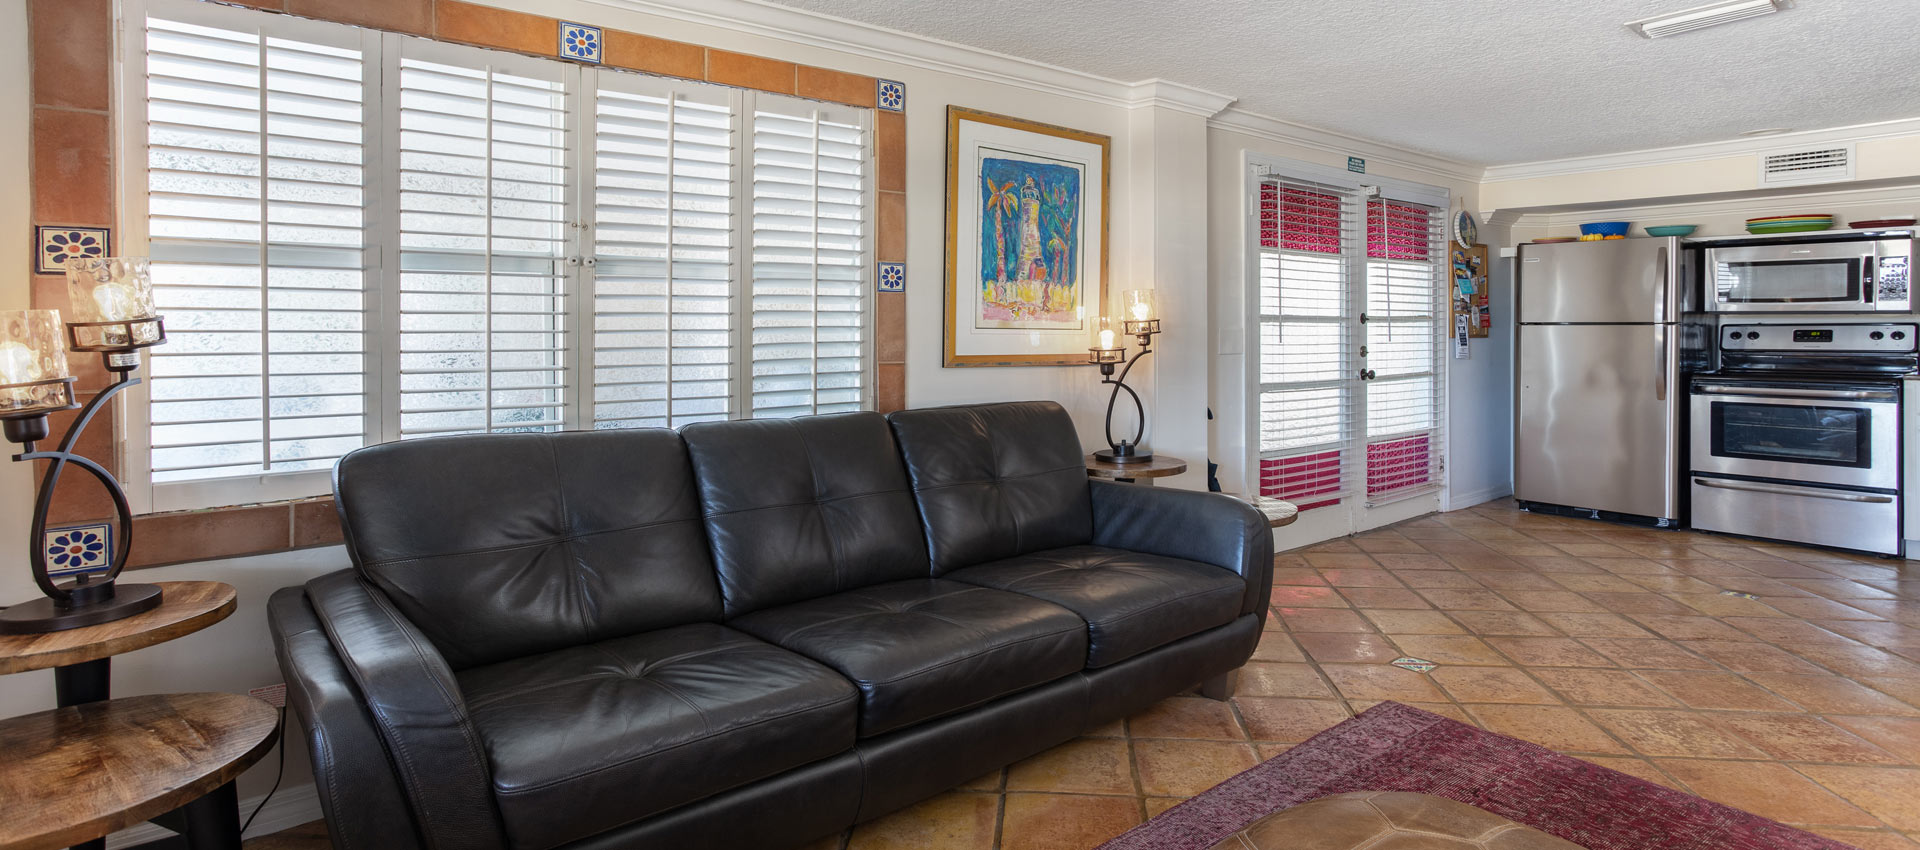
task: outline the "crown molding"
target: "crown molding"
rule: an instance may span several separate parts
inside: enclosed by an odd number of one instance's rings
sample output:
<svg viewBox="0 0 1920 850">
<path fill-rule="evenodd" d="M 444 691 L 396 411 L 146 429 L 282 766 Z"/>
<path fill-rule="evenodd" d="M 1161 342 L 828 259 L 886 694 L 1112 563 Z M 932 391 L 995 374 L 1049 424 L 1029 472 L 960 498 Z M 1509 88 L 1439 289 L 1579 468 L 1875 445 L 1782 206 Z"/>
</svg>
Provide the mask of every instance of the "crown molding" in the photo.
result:
<svg viewBox="0 0 1920 850">
<path fill-rule="evenodd" d="M 1858 141 L 1920 134 L 1920 117 L 1841 127 L 1618 153 L 1491 166 L 1485 170 L 1484 182 L 1519 180 L 1724 158 L 1805 146 Z"/>
<path fill-rule="evenodd" d="M 1206 118 L 1212 118 L 1233 103 L 1237 98 L 1177 82 L 1155 78 L 1129 85 L 1131 96 L 1126 104 L 1128 108 L 1156 107 L 1169 109 Z"/>
<path fill-rule="evenodd" d="M 1417 152 L 1333 131 L 1293 122 L 1271 116 L 1230 107 L 1208 121 L 1209 128 L 1231 131 L 1286 144 L 1295 145 L 1344 156 L 1360 155 L 1374 162 L 1475 183 L 1482 181 L 1484 169 L 1477 165 Z"/>
<path fill-rule="evenodd" d="M 1607 205 L 1600 207 L 1533 212 L 1520 214 L 1515 226 L 1550 226 L 1581 223 L 1594 220 L 1596 214 L 1626 216 L 1637 223 L 1650 221 L 1655 223 L 1709 215 L 1740 215 L 1745 216 L 1775 214 L 1788 207 L 1810 207 L 1876 204 L 1910 204 L 1909 212 L 1920 214 L 1920 183 L 1866 188 L 1843 188 L 1782 194 L 1776 192 L 1703 200 L 1674 200 L 1662 202 Z"/>
</svg>

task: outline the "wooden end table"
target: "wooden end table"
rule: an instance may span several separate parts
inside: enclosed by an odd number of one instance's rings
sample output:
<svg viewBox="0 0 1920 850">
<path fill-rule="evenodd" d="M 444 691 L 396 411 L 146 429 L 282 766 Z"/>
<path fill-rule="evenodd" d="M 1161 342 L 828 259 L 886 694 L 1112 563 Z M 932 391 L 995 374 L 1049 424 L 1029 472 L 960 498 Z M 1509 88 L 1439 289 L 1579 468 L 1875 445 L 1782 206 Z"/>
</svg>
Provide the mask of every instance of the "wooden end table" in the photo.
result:
<svg viewBox="0 0 1920 850">
<path fill-rule="evenodd" d="M 189 693 L 139 696 L 85 703 L 0 721 L 0 799 L 8 800 L 6 817 L 0 817 L 0 846 L 9 850 L 43 850 L 88 843 L 114 831 L 151 819 L 182 834 L 188 849 L 241 847 L 235 779 L 269 752 L 277 738 L 278 710 L 255 698 L 231 693 Z"/>
<path fill-rule="evenodd" d="M 1140 479 L 1148 479 L 1145 483 L 1151 483 L 1150 479 L 1177 475 L 1185 472 L 1189 466 L 1185 460 L 1167 455 L 1155 454 L 1150 460 L 1131 463 L 1118 463 L 1096 459 L 1093 454 L 1087 454 L 1084 460 L 1089 477 L 1109 479 L 1124 483 L 1132 483 Z"/>
</svg>

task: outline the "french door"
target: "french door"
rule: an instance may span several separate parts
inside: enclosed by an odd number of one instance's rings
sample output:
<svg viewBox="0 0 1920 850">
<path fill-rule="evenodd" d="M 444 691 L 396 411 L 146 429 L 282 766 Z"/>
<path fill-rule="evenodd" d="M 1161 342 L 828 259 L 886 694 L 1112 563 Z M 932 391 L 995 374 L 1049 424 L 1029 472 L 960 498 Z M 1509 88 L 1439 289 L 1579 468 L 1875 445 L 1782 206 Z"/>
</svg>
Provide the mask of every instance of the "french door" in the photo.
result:
<svg viewBox="0 0 1920 850">
<path fill-rule="evenodd" d="M 1256 332 L 1250 336 L 1257 403 L 1250 405 L 1255 435 L 1258 493 L 1296 503 L 1313 537 L 1337 536 L 1431 510 L 1443 480 L 1444 300 L 1449 263 L 1444 238 L 1446 195 L 1429 187 L 1383 186 L 1304 166 L 1297 171 L 1257 173 Z"/>
</svg>

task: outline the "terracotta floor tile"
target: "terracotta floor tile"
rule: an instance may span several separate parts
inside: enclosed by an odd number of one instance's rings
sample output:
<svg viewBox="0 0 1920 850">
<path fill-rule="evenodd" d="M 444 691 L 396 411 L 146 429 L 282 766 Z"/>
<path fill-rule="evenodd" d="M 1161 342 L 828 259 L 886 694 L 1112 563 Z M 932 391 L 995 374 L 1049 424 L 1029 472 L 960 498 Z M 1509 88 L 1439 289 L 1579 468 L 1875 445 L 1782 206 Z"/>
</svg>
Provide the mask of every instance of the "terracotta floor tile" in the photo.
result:
<svg viewBox="0 0 1920 850">
<path fill-rule="evenodd" d="M 1681 582 L 1673 588 L 1661 586 L 1659 590 L 1682 589 L 1693 586 L 1684 584 L 1688 577 L 1671 567 L 1653 560 L 1639 557 L 1596 557 L 1588 556 L 1583 559 L 1611 574 L 1619 576 L 1641 587 L 1655 590 L 1654 586 L 1644 582 L 1654 580 L 1657 585 L 1661 580 Z"/>
<path fill-rule="evenodd" d="M 1383 587 L 1392 588 L 1405 587 L 1392 573 L 1384 569 L 1325 569 L 1320 572 L 1332 586 L 1339 588 Z"/>
<path fill-rule="evenodd" d="M 1558 575 L 1552 576 L 1553 580 L 1565 589 L 1583 593 L 1605 592 L 1624 593 L 1638 593 L 1645 592 L 1642 588 L 1622 578 L 1604 572 L 1592 574 Z"/>
<path fill-rule="evenodd" d="M 1362 613 L 1381 631 L 1400 634 L 1467 634 L 1466 630 L 1442 613 L 1429 611 L 1367 610 Z"/>
<path fill-rule="evenodd" d="M 1136 825 L 1143 819 L 1140 802 L 1132 797 L 1103 797 L 1072 795 L 1017 793 L 1007 795 L 999 847 L 1003 850 L 1083 850 L 1094 847 Z"/>
<path fill-rule="evenodd" d="M 1011 791 L 1042 791 L 1051 792 L 1131 795 L 1135 793 L 1128 740 L 1100 738 L 1081 738 L 1053 748 L 1038 755 L 1011 765 L 1007 770 L 1005 789 Z"/>
<path fill-rule="evenodd" d="M 1920 646 L 1920 630 L 1900 623 L 1881 621 L 1842 620 L 1821 619 L 1812 621 L 1820 627 L 1873 646 L 1890 647 L 1906 645 Z M 1916 588 L 1916 593 L 1920 595 L 1920 588 Z"/>
<path fill-rule="evenodd" d="M 1547 576 L 1533 572 L 1512 572 L 1474 571 L 1465 573 L 1485 587 L 1500 590 L 1528 590 L 1557 591 L 1565 589 Z"/>
<path fill-rule="evenodd" d="M 1274 588 L 1271 594 L 1271 604 L 1276 607 L 1289 608 L 1295 607 L 1306 608 L 1348 608 L 1346 601 L 1330 587 L 1309 587 L 1289 586 Z"/>
<path fill-rule="evenodd" d="M 1786 584 L 1832 599 L 1894 599 L 1895 595 L 1879 589 L 1848 580 L 1839 580 L 1785 579 Z"/>
<path fill-rule="evenodd" d="M 1296 636 L 1300 644 L 1315 661 L 1326 663 L 1389 663 L 1401 654 L 1398 648 L 1383 636 L 1369 633 L 1303 633 Z"/>
<path fill-rule="evenodd" d="M 1513 611 L 1517 609 L 1497 593 L 1489 590 L 1474 590 L 1435 588 L 1416 591 L 1435 607 L 1445 610 Z"/>
<path fill-rule="evenodd" d="M 1685 792 L 1685 788 L 1666 775 L 1650 762 L 1639 758 L 1614 756 L 1582 755 L 1582 760 L 1650 782 Z"/>
<path fill-rule="evenodd" d="M 1359 588 L 1341 588 L 1339 592 L 1355 607 L 1363 610 L 1382 609 L 1424 609 L 1432 607 L 1414 591 L 1402 588 L 1357 587 Z"/>
<path fill-rule="evenodd" d="M 1335 700 L 1311 700 L 1241 696 L 1234 700 L 1253 740 L 1275 742 L 1300 742 L 1348 718 L 1350 712 L 1342 702 Z"/>
<path fill-rule="evenodd" d="M 1737 672 L 1772 672 L 1818 674 L 1821 669 L 1770 644 L 1755 642 L 1689 641 L 1687 648 Z"/>
<path fill-rule="evenodd" d="M 1470 725 L 1479 725 L 1477 721 L 1456 704 L 1450 702 L 1442 703 L 1431 703 L 1397 700 L 1396 702 Z M 1348 707 L 1356 716 L 1382 702 L 1382 700 L 1348 700 Z"/>
<path fill-rule="evenodd" d="M 1495 540 L 1484 542 L 1487 547 L 1501 554 L 1511 556 L 1517 555 L 1528 556 L 1551 556 L 1563 554 L 1560 550 L 1549 544 L 1542 542 L 1530 540 Z"/>
<path fill-rule="evenodd" d="M 1728 617 L 1721 621 L 1751 634 L 1762 640 L 1791 648 L 1816 643 L 1850 645 L 1854 643 L 1851 639 L 1800 620 L 1791 619 Z"/>
<path fill-rule="evenodd" d="M 1422 554 L 1427 552 L 1422 545 L 1410 539 L 1397 535 L 1356 537 L 1356 545 L 1362 550 L 1372 554 L 1390 553 L 1395 554 Z"/>
<path fill-rule="evenodd" d="M 1851 606 L 1825 598 L 1804 598 L 1774 597 L 1762 600 L 1771 607 L 1785 614 L 1810 620 L 1832 619 L 1839 620 L 1881 620 L 1879 616 Z"/>
<path fill-rule="evenodd" d="M 1909 763 L 1920 764 L 1920 718 L 1900 717 L 1861 717 L 1831 716 L 1827 720 L 1852 732 L 1892 754 L 1904 759 Z"/>
<path fill-rule="evenodd" d="M 1886 677 L 1863 677 L 1860 681 L 1869 686 L 1910 704 L 1920 705 L 1920 678 Z"/>
<path fill-rule="evenodd" d="M 1476 634 L 1486 636 L 1547 636 L 1560 634 L 1554 628 L 1532 615 L 1515 611 L 1451 611 L 1453 618 Z"/>
<path fill-rule="evenodd" d="M 1800 765 L 1798 770 L 1891 826 L 1904 831 L 1920 831 L 1920 769 L 1824 765 Z"/>
<path fill-rule="evenodd" d="M 1254 745 L 1257 757 L 1263 762 L 1283 753 L 1292 748 L 1295 744 L 1284 743 L 1256 742 Z"/>
<path fill-rule="evenodd" d="M 1559 698 L 1521 671 L 1510 668 L 1488 667 L 1442 666 L 1432 671 L 1428 676 L 1440 685 L 1457 701 L 1463 703 L 1495 703 L 1559 705 Z"/>
<path fill-rule="evenodd" d="M 1374 556 L 1375 561 L 1384 567 L 1391 569 L 1453 570 L 1454 568 L 1439 556 L 1430 554 L 1410 554 L 1384 553 Z"/>
<path fill-rule="evenodd" d="M 1698 615 L 1694 609 L 1655 593 L 1640 591 L 1636 592 L 1583 592 L 1591 599 L 1614 613 L 1635 614 Z"/>
<path fill-rule="evenodd" d="M 1847 679 L 1839 677 L 1757 672 L 1746 674 L 1748 678 L 1779 695 L 1791 700 L 1812 711 L 1830 714 L 1920 716 L 1920 709 Z"/>
<path fill-rule="evenodd" d="M 1267 632 L 1263 636 L 1252 657 L 1256 661 L 1283 662 L 1302 662 L 1306 660 L 1302 651 L 1288 635 L 1283 632 Z"/>
<path fill-rule="evenodd" d="M 1183 797 L 1145 797 L 1144 801 L 1147 817 L 1152 818 L 1188 799 Z"/>
<path fill-rule="evenodd" d="M 1446 665 L 1490 665 L 1503 666 L 1511 663 L 1479 638 L 1465 635 L 1398 635 L 1389 634 L 1388 638 L 1402 650 L 1403 654 Z"/>
<path fill-rule="evenodd" d="M 1402 536 L 1414 540 L 1463 540 L 1468 538 L 1463 534 L 1438 524 L 1426 525 L 1419 525 L 1420 519 L 1406 523 L 1401 524 L 1396 528 Z"/>
<path fill-rule="evenodd" d="M 1347 539 L 1337 539 L 1321 542 L 1307 547 L 1302 551 L 1306 553 L 1319 552 L 1334 552 L 1357 553 L 1361 551 Z"/>
<path fill-rule="evenodd" d="M 1275 696 L 1313 698 L 1334 696 L 1333 692 L 1310 665 L 1254 662 L 1242 666 L 1236 693 L 1251 696 Z"/>
<path fill-rule="evenodd" d="M 1765 758 L 1764 752 L 1716 728 L 1692 712 L 1630 709 L 1590 709 L 1587 714 L 1643 755 L 1706 758 Z"/>
<path fill-rule="evenodd" d="M 1882 676 L 1920 678 L 1920 665 L 1876 648 L 1856 645 L 1812 644 L 1795 648 L 1794 652 L 1802 658 L 1845 676 L 1856 677 Z"/>
<path fill-rule="evenodd" d="M 1452 588 L 1475 589 L 1484 586 L 1470 574 L 1455 570 L 1426 570 L 1398 570 L 1393 573 L 1405 586 L 1415 588 Z"/>
<path fill-rule="evenodd" d="M 1570 708 L 1554 705 L 1491 705 L 1469 704 L 1464 707 L 1480 721 L 1486 730 L 1528 741 L 1562 752 L 1624 755 L 1632 751 Z"/>
<path fill-rule="evenodd" d="M 1451 553 L 1440 555 L 1446 562 L 1462 570 L 1526 570 L 1527 566 L 1514 558 L 1492 552 L 1485 554 Z"/>
<path fill-rule="evenodd" d="M 1616 666 L 1609 659 L 1571 638 L 1555 637 L 1495 637 L 1487 639 L 1492 645 L 1518 664 L 1531 667 L 1609 667 Z"/>
<path fill-rule="evenodd" d="M 1147 710 L 1128 719 L 1128 731 L 1135 738 L 1167 738 L 1229 740 L 1238 741 L 1246 738 L 1231 707 L 1227 702 L 1201 697 L 1176 697 L 1163 700 Z"/>
<path fill-rule="evenodd" d="M 1369 555 L 1358 553 L 1307 552 L 1303 555 L 1308 564 L 1318 569 L 1378 569 L 1379 565 Z"/>
<path fill-rule="evenodd" d="M 1644 669 L 1717 670 L 1713 663 L 1689 652 L 1673 642 L 1654 639 L 1590 638 L 1582 638 L 1582 642 L 1624 667 Z"/>
<path fill-rule="evenodd" d="M 1278 586 L 1328 586 L 1328 582 L 1321 575 L 1318 571 L 1307 567 L 1286 569 L 1276 568 L 1273 572 L 1273 585 Z"/>
<path fill-rule="evenodd" d="M 1567 635 L 1580 638 L 1652 638 L 1652 634 L 1623 616 L 1606 612 L 1589 613 L 1567 612 L 1544 612 L 1538 614 L 1539 618 Z"/>
<path fill-rule="evenodd" d="M 1796 707 L 1736 675 L 1727 673 L 1655 671 L 1643 671 L 1639 675 L 1691 708 L 1736 711 L 1794 711 Z"/>
<path fill-rule="evenodd" d="M 1554 576 L 1583 574 L 1590 575 L 1604 574 L 1604 570 L 1573 556 L 1559 555 L 1561 556 L 1516 556 L 1515 560 L 1519 561 L 1531 571 Z"/>
<path fill-rule="evenodd" d="M 848 850 L 990 850 L 994 843 L 1000 800 L 997 794 L 949 792 L 856 827 L 848 843 Z"/>
<path fill-rule="evenodd" d="M 954 790 L 971 791 L 983 791 L 998 792 L 1003 790 L 1006 770 L 1002 769 L 993 771 L 957 786 Z M 1125 744 L 1124 740 L 1118 743 Z"/>
<path fill-rule="evenodd" d="M 1676 641 L 1713 640 L 1741 640 L 1747 636 L 1743 632 L 1723 624 L 1711 617 L 1638 614 L 1630 614 L 1629 618 L 1659 635 Z"/>
<path fill-rule="evenodd" d="M 1587 542 L 1585 543 L 1556 543 L 1555 546 L 1567 554 L 1582 557 L 1602 558 L 1625 557 L 1634 554 L 1619 547 L 1603 543 Z"/>
<path fill-rule="evenodd" d="M 1375 630 L 1359 614 L 1349 609 L 1325 609 L 1276 607 L 1275 613 L 1287 629 L 1294 632 L 1369 632 Z"/>
<path fill-rule="evenodd" d="M 1817 716 L 1805 714 L 1714 714 L 1713 720 L 1778 759 L 1794 761 L 1809 761 L 1869 764 L 1900 764 L 1902 760 L 1861 738 Z"/>
<path fill-rule="evenodd" d="M 1704 593 L 1665 593 L 1668 597 L 1685 605 L 1704 615 L 1715 617 L 1784 617 L 1788 616 L 1761 602 L 1743 597 L 1726 595 L 1715 591 Z M 1750 637 L 1742 633 L 1736 640 L 1744 640 Z"/>
<path fill-rule="evenodd" d="M 1812 827 L 1807 831 L 1836 840 L 1860 850 L 1920 850 L 1920 844 L 1886 828 L 1872 831 L 1825 827 Z"/>
<path fill-rule="evenodd" d="M 1609 613 L 1603 606 L 1575 592 L 1564 590 L 1551 591 L 1507 590 L 1502 595 L 1515 605 L 1526 611 L 1538 613 L 1555 612 L 1598 614 Z"/>
<path fill-rule="evenodd" d="M 1254 765 L 1256 761 L 1254 750 L 1248 743 L 1146 740 L 1134 742 L 1134 756 L 1142 791 L 1149 796 L 1193 796 Z"/>
<path fill-rule="evenodd" d="M 1752 602 L 1741 597 L 1721 596 L 1718 586 L 1690 576 L 1680 575 L 1656 575 L 1634 574 L 1622 576 L 1629 581 L 1649 591 L 1660 593 L 1691 608 L 1700 609 L 1699 598 L 1706 597 Z M 1755 608 L 1736 608 L 1728 613 L 1736 614 L 1766 615 L 1771 609 L 1762 606 Z"/>
<path fill-rule="evenodd" d="M 1125 723 L 1123 719 L 1113 721 L 1086 733 L 1083 737 L 1126 737 Z"/>
<path fill-rule="evenodd" d="M 1568 701 L 1576 705 L 1667 707 L 1677 706 L 1678 702 L 1649 685 L 1633 673 L 1617 670 L 1561 669 L 1545 668 L 1530 670 L 1533 674 Z"/>
<path fill-rule="evenodd" d="M 1660 768 L 1701 797 L 1789 824 L 1802 825 L 1820 824 L 1871 827 L 1880 825 L 1877 819 L 1834 795 L 1826 789 L 1784 765 L 1769 763 L 1715 761 L 1682 759 L 1661 759 L 1656 762 Z"/>
<path fill-rule="evenodd" d="M 1359 699 L 1409 701 L 1444 701 L 1445 697 L 1425 675 L 1388 665 L 1322 665 L 1321 669 L 1342 695 L 1349 699 Z"/>
</svg>

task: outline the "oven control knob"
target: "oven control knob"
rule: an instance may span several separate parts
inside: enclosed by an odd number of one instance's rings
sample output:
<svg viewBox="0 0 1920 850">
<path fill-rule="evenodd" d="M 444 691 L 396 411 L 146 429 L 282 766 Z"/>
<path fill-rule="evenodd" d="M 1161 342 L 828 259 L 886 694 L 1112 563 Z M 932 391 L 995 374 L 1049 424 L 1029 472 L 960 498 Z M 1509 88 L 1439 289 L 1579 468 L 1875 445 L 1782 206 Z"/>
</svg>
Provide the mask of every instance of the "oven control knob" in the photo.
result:
<svg viewBox="0 0 1920 850">
<path fill-rule="evenodd" d="M 1896 331 L 1891 334 L 1893 340 L 1903 340 L 1906 338 L 1906 334 L 1902 331 Z"/>
<path fill-rule="evenodd" d="M 1885 335 L 1879 331 L 1874 331 L 1869 334 L 1871 340 L 1881 340 Z"/>
</svg>

